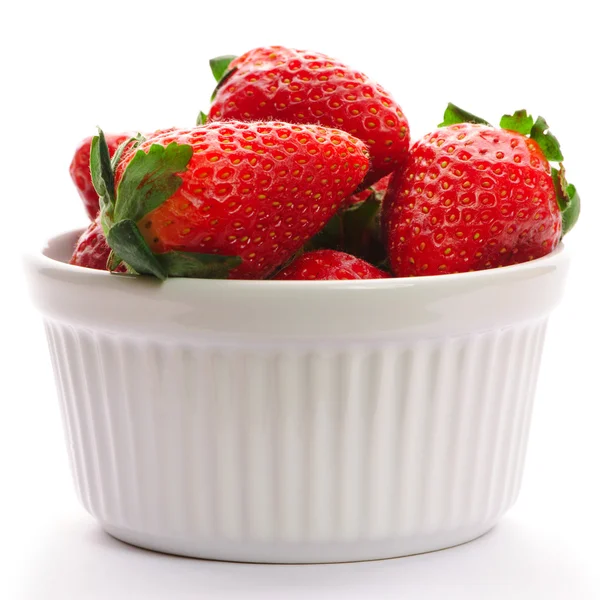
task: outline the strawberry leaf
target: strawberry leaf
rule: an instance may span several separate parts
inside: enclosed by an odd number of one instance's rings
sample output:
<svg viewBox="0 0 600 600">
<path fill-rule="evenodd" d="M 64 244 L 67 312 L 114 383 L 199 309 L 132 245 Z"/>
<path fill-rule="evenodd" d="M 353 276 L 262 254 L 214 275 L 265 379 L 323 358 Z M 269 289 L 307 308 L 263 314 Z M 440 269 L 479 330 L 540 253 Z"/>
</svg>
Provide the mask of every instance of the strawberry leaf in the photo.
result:
<svg viewBox="0 0 600 600">
<path fill-rule="evenodd" d="M 109 150 L 102 130 L 98 128 L 99 135 L 93 137 L 90 148 L 90 169 L 92 182 L 99 197 L 109 204 L 114 205 L 115 196 L 114 183 L 114 173 L 112 167 Z"/>
<path fill-rule="evenodd" d="M 580 213 L 580 198 L 578 192 L 573 184 L 567 184 L 567 193 L 569 200 L 567 206 L 563 212 L 563 228 L 562 235 L 564 235 L 573 228 L 579 217 Z"/>
<path fill-rule="evenodd" d="M 223 55 L 209 60 L 210 67 L 217 84 L 211 96 L 211 101 L 213 101 L 218 90 L 237 69 L 238 68 L 229 69 L 229 65 L 236 57 L 232 55 Z"/>
<path fill-rule="evenodd" d="M 220 279 L 227 278 L 231 270 L 241 264 L 242 260 L 239 256 L 230 256 L 172 251 L 160 254 L 153 254 L 139 230 L 135 222 L 129 219 L 125 219 L 118 222 L 111 227 L 107 236 L 107 241 L 111 249 L 108 265 L 112 271 L 123 261 L 138 274 L 154 275 L 161 280 L 165 280 L 168 276 L 177 277 L 189 277 L 211 279 Z"/>
<path fill-rule="evenodd" d="M 196 123 L 196 125 L 203 125 L 207 123 L 208 119 L 208 115 L 206 114 L 202 111 L 200 111 L 197 118 Z"/>
<path fill-rule="evenodd" d="M 150 249 L 140 232 L 135 222 L 129 219 L 125 219 L 118 222 L 111 227 L 107 235 L 107 241 L 113 252 L 117 255 L 138 273 L 143 274 L 151 274 L 162 280 L 166 279 L 167 272 Z"/>
<path fill-rule="evenodd" d="M 233 55 L 222 55 L 209 60 L 209 64 L 213 75 L 216 81 L 219 83 L 227 71 L 230 63 L 237 57 Z"/>
<path fill-rule="evenodd" d="M 115 152 L 111 160 L 111 166 L 114 173 L 121 159 L 122 155 L 125 150 L 129 145 L 133 144 L 133 147 L 137 147 L 141 142 L 145 141 L 145 137 L 139 132 L 134 136 L 130 137 L 129 139 L 121 143 Z"/>
<path fill-rule="evenodd" d="M 531 130 L 530 137 L 538 143 L 548 161 L 552 161 L 559 162 L 563 160 L 563 156 L 557 138 L 549 131 L 549 127 L 546 120 L 539 116 Z"/>
<path fill-rule="evenodd" d="M 178 277 L 188 277 L 210 279 L 224 279 L 228 277 L 230 271 L 241 264 L 242 260 L 239 256 L 226 256 L 220 255 L 173 251 L 154 255 L 164 270 L 169 276 Z"/>
<path fill-rule="evenodd" d="M 458 107 L 452 103 L 449 103 L 445 111 L 443 122 L 438 125 L 438 127 L 442 127 L 454 124 L 463 123 L 467 122 L 487 125 L 491 125 L 487 121 L 468 112 Z"/>
<path fill-rule="evenodd" d="M 134 157 L 128 164 L 118 187 L 114 213 L 114 221 L 129 219 L 135 222 L 159 206 L 177 191 L 182 183 L 182 179 L 176 174 L 185 171 L 193 153 L 192 146 L 172 142 L 167 146 L 153 143 L 147 153 L 142 150 L 138 150 Z"/>
<path fill-rule="evenodd" d="M 562 215 L 562 237 L 573 228 L 578 219 L 580 212 L 580 197 L 574 185 L 567 183 L 564 167 L 561 162 L 559 169 L 552 168 L 552 177 L 557 199 Z"/>
<path fill-rule="evenodd" d="M 500 127 L 504 129 L 514 131 L 526 136 L 530 134 L 534 123 L 532 116 L 527 114 L 527 110 L 521 109 L 523 110 L 518 110 L 512 115 L 504 114 L 500 121 Z"/>
</svg>

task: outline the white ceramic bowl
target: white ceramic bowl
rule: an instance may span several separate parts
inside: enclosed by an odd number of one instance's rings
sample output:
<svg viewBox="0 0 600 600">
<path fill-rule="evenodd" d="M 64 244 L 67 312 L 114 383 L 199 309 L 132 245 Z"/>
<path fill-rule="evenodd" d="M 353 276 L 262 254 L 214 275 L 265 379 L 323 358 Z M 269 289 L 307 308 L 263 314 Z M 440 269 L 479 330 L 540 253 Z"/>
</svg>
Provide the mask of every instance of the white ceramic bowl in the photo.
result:
<svg viewBox="0 0 600 600">
<path fill-rule="evenodd" d="M 45 320 L 77 492 L 82 503 L 108 533 L 131 544 L 175 554 L 236 561 L 301 563 L 349 561 L 400 556 L 444 548 L 474 539 L 491 529 L 515 500 L 519 490 L 540 357 L 548 315 L 560 299 L 568 266 L 564 248 L 531 263 L 483 272 L 420 278 L 338 282 L 168 280 L 162 284 L 153 279 L 113 275 L 66 264 L 79 231 L 53 237 L 43 251 L 33 252 L 25 259 L 32 295 Z"/>
</svg>

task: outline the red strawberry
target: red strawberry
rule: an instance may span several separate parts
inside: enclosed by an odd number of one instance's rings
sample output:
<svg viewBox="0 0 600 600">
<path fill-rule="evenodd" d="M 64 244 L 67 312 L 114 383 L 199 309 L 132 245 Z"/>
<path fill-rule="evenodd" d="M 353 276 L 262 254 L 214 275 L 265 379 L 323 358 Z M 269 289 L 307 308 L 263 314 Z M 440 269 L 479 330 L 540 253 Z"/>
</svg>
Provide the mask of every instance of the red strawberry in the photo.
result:
<svg viewBox="0 0 600 600">
<path fill-rule="evenodd" d="M 403 162 L 409 147 L 409 126 L 402 110 L 382 87 L 365 75 L 348 67 L 341 62 L 319 53 L 274 46 L 251 50 L 238 58 L 220 57 L 210 62 L 213 72 L 219 81 L 208 117 L 211 120 L 233 119 L 250 120 L 266 120 L 273 119 L 301 123 L 315 123 L 344 130 L 366 142 L 371 158 L 371 167 L 363 185 L 368 186 L 385 176 Z"/>
<path fill-rule="evenodd" d="M 114 175 L 116 193 L 110 188 L 111 172 L 96 176 L 96 188 L 103 193 L 103 220 L 109 243 L 119 257 L 140 273 L 151 273 L 160 277 L 173 276 L 260 278 L 267 275 L 290 257 L 329 220 L 343 199 L 358 186 L 369 166 L 364 144 L 347 133 L 314 125 L 294 125 L 278 122 L 232 122 L 159 133 L 124 153 Z M 93 175 L 106 163 L 107 151 L 99 137 L 92 148 Z"/>
<path fill-rule="evenodd" d="M 535 122 L 524 110 L 502 118 L 500 129 L 450 104 L 443 125 L 412 146 L 405 169 L 394 175 L 384 202 L 384 226 L 392 271 L 398 276 L 442 274 L 484 269 L 513 264 L 540 257 L 552 251 L 568 228 L 572 226 L 579 212 L 579 200 L 574 187 L 566 184 L 563 169 L 551 169 L 547 160 L 562 161 L 562 155 L 556 138 L 547 132 L 547 123 L 541 118 Z"/>
<path fill-rule="evenodd" d="M 295 260 L 281 271 L 274 279 L 279 280 L 339 280 L 388 278 L 388 274 L 365 261 L 343 252 L 325 249 L 305 253 Z"/>
<path fill-rule="evenodd" d="M 90 145 L 93 137 L 87 137 L 80 143 L 75 152 L 69 169 L 70 175 L 78 191 L 90 220 L 95 220 L 99 210 L 99 198 L 92 183 L 90 172 Z M 119 145 L 134 135 L 130 133 L 124 133 L 120 134 L 104 134 L 111 157 L 114 154 Z"/>
<path fill-rule="evenodd" d="M 99 218 L 96 218 L 82 234 L 78 240 L 73 254 L 69 264 L 100 270 L 107 270 L 107 263 L 111 250 L 107 243 Z M 126 268 L 121 264 L 115 271 L 120 272 L 126 272 Z"/>
</svg>

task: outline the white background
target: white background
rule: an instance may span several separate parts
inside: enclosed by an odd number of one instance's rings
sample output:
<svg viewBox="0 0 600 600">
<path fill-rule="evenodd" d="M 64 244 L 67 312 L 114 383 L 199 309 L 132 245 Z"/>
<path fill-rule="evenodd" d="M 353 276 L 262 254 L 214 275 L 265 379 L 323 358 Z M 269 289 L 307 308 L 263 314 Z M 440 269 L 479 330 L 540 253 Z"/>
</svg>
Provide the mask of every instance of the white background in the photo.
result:
<svg viewBox="0 0 600 600">
<path fill-rule="evenodd" d="M 0 321 L 0 521 L 0 597 L 8 600 L 238 598 L 390 598 L 506 600 L 600 599 L 599 507 L 600 445 L 598 246 L 600 213 L 597 177 L 600 59 L 596 16 L 588 2 L 413 2 L 248 1 L 200 2 L 29 2 L 16 0 L 0 8 L 0 122 L 0 254 L 3 258 Z M 68 177 L 68 167 L 75 145 L 99 124 L 107 131 L 192 125 L 200 108 L 207 109 L 213 84 L 206 59 L 274 42 L 329 53 L 368 73 L 389 89 L 408 115 L 414 140 L 436 126 L 448 100 L 492 120 L 522 107 L 545 116 L 562 143 L 569 179 L 576 183 L 583 200 L 583 219 L 566 241 L 573 259 L 568 291 L 551 324 L 539 384 L 523 488 L 517 504 L 491 534 L 466 546 L 423 556 L 369 563 L 307 567 L 240 565 L 168 557 L 135 549 L 105 536 L 76 502 L 67 467 L 53 382 L 40 319 L 29 304 L 21 274 L 21 247 L 87 221 Z"/>
</svg>

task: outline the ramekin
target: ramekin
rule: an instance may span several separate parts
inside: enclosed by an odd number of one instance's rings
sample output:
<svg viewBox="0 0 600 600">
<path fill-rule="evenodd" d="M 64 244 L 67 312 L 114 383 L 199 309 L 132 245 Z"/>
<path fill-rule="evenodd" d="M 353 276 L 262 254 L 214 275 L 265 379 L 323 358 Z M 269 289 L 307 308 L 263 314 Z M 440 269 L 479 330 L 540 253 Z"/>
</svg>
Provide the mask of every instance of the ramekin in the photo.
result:
<svg viewBox="0 0 600 600">
<path fill-rule="evenodd" d="M 54 236 L 42 250 L 28 254 L 25 263 L 33 299 L 44 317 L 77 495 L 85 508 L 112 536 L 145 548 L 187 556 L 248 562 L 307 563 L 379 559 L 436 550 L 467 542 L 489 531 L 516 500 L 520 485 L 546 323 L 563 290 L 569 261 L 562 246 L 550 255 L 525 264 L 487 271 L 434 277 L 342 282 L 155 280 L 90 270 L 66 264 L 79 231 Z"/>
</svg>

